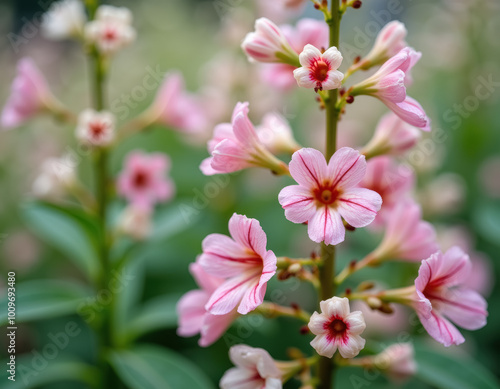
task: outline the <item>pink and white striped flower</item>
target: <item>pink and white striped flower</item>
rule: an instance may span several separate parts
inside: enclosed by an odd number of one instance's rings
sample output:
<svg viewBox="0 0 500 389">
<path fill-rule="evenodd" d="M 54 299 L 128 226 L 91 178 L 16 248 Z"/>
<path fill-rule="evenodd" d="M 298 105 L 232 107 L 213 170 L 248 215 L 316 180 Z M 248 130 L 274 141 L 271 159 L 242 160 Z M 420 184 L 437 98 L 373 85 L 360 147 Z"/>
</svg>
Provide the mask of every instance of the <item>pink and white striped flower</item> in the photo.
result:
<svg viewBox="0 0 500 389">
<path fill-rule="evenodd" d="M 372 66 L 382 64 L 395 55 L 408 45 L 405 41 L 407 35 L 407 31 L 404 24 L 398 21 L 392 21 L 383 27 L 377 36 L 374 46 L 367 56 L 360 62 L 361 68 L 366 69 Z"/>
<path fill-rule="evenodd" d="M 314 312 L 308 325 L 311 332 L 316 336 L 310 344 L 316 350 L 318 354 L 325 357 L 332 358 L 337 349 L 343 358 L 353 358 L 358 355 L 365 345 L 365 340 L 359 335 L 365 330 L 366 326 L 363 314 L 359 311 L 350 312 L 349 302 L 348 298 L 333 297 L 325 301 L 320 302 L 321 313 Z"/>
<path fill-rule="evenodd" d="M 293 65 L 298 64 L 298 58 L 297 54 L 291 47 L 282 30 L 267 18 L 258 18 L 255 23 L 255 32 L 248 33 L 241 46 L 250 60 L 267 63 L 285 63 Z"/>
<path fill-rule="evenodd" d="M 342 217 L 352 226 L 358 228 L 367 226 L 374 220 L 382 202 L 381 196 L 372 190 L 356 187 L 364 177 L 366 170 L 366 164 L 365 157 L 355 150 L 344 146 L 335 153 L 327 164 L 324 155 L 315 149 L 307 148 L 302 149 L 293 154 L 289 167 L 291 175 L 299 185 L 293 185 L 283 188 L 279 195 L 279 201 L 285 211 L 286 218 L 295 223 L 303 223 L 308 222 L 308 232 L 310 239 L 316 242 L 324 242 L 328 245 L 335 245 L 343 241 L 345 237 L 345 229 Z"/>
<path fill-rule="evenodd" d="M 248 103 L 238 103 L 233 112 L 232 119 L 232 123 L 223 123 L 215 127 L 213 138 L 208 143 L 208 151 L 213 155 L 203 161 L 200 168 L 205 175 L 210 175 L 222 173 L 229 173 L 241 170 L 250 167 L 261 167 L 269 169 L 277 174 L 287 174 L 288 170 L 287 166 L 270 152 L 259 138 L 255 128 L 248 118 Z"/>
<path fill-rule="evenodd" d="M 426 330 L 433 338 L 447 347 L 453 344 L 458 345 L 465 341 L 464 337 L 452 323 L 468 330 L 476 330 L 486 325 L 487 309 L 487 304 L 484 298 L 477 292 L 463 286 L 471 271 L 469 256 L 457 247 L 453 247 L 444 253 L 437 252 L 422 262 L 418 276 L 415 281 L 416 295 L 414 306 L 421 322 Z"/>
<path fill-rule="evenodd" d="M 392 110 L 395 114 L 408 123 L 425 131 L 430 131 L 429 120 L 421 106 L 414 100 L 407 96 L 406 91 L 406 86 L 410 80 L 409 73 L 413 66 L 417 63 L 422 54 L 407 47 L 402 50 L 387 61 L 382 66 L 375 74 L 363 81 L 355 85 L 350 92 L 350 96 L 365 95 L 369 95 L 378 98 Z"/>
<path fill-rule="evenodd" d="M 304 18 L 298 21 L 296 28 L 289 25 L 281 26 L 281 29 L 294 51 L 299 55 L 307 44 L 320 48 L 324 48 L 328 47 L 328 38 L 329 32 L 327 24 L 320 20 Z M 263 64 L 260 73 L 263 81 L 278 89 L 286 90 L 298 85 L 292 73 L 296 69 L 296 65 L 284 64 L 280 63 L 278 64 Z"/>
<path fill-rule="evenodd" d="M 431 224 L 422 220 L 422 214 L 420 206 L 412 200 L 406 199 L 398 202 L 391 212 L 387 216 L 387 226 L 383 240 L 379 245 L 368 257 L 372 258 L 371 263 L 378 263 L 382 261 L 389 260 L 419 261 L 423 258 L 427 257 L 438 250 L 438 245 L 436 239 L 436 232 Z"/>
<path fill-rule="evenodd" d="M 204 253 L 200 256 L 199 263 L 207 273 L 220 278 L 224 278 L 225 282 L 216 289 L 205 306 L 208 311 L 215 315 L 222 315 L 227 314 L 237 307 L 237 313 L 246 314 L 258 307 L 263 301 L 268 282 L 276 272 L 277 266 L 277 258 L 271 250 L 266 251 L 267 238 L 265 233 L 257 220 L 248 218 L 242 215 L 234 214 L 229 221 L 229 230 L 231 237 L 219 234 L 212 234 L 206 237 L 202 244 Z"/>
<path fill-rule="evenodd" d="M 392 155 L 397 156 L 402 154 L 414 147 L 417 143 L 421 136 L 420 131 L 403 120 L 392 112 L 383 116 L 379 122 L 372 138 L 367 145 L 363 148 L 362 152 L 367 158 L 367 159 L 381 155 Z"/>
<path fill-rule="evenodd" d="M 379 226 L 385 223 L 396 205 L 401 201 L 409 197 L 415 185 L 415 177 L 413 171 L 406 166 L 397 164 L 392 158 L 386 156 L 382 156 L 371 159 L 367 163 L 367 167 L 365 175 L 359 186 L 365 188 L 375 191 L 381 196 L 383 202 L 380 210 L 373 224 Z"/>
<path fill-rule="evenodd" d="M 231 324 L 238 316 L 236 309 L 224 315 L 212 315 L 204 308 L 213 292 L 224 283 L 224 279 L 212 276 L 204 271 L 200 264 L 197 262 L 191 264 L 189 269 L 196 282 L 201 289 L 189 291 L 180 299 L 177 305 L 177 309 L 179 320 L 179 326 L 177 330 L 178 335 L 184 337 L 189 337 L 200 333 L 199 345 L 202 347 L 207 347 L 219 339 Z"/>
<path fill-rule="evenodd" d="M 168 127 L 188 133 L 201 133 L 204 129 L 207 116 L 201 100 L 193 94 L 186 92 L 185 88 L 184 79 L 181 73 L 177 72 L 172 72 L 165 75 L 164 79 L 151 106 L 141 115 L 147 125 L 153 122 L 160 123 Z"/>
<path fill-rule="evenodd" d="M 340 87 L 344 76 L 341 72 L 337 70 L 341 65 L 343 58 L 341 54 L 336 47 L 331 47 L 323 53 L 317 48 L 310 44 L 307 44 L 300 55 L 299 59 L 302 66 L 293 72 L 295 78 L 300 87 L 309 88 L 314 88 L 315 91 L 336 89 Z"/>
<path fill-rule="evenodd" d="M 221 389 L 282 389 L 282 373 L 272 358 L 266 350 L 259 348 L 255 348 L 245 345 L 237 345 L 230 348 L 229 357 L 236 367 L 229 369 L 223 376 L 220 382 Z"/>
<path fill-rule="evenodd" d="M 124 7 L 116 7 L 108 5 L 102 5 L 97 9 L 95 19 L 87 23 L 85 27 L 84 34 L 87 42 L 94 44 L 100 52 L 107 55 L 111 55 L 132 43 L 136 39 L 136 34 L 135 30 L 132 26 L 132 14 L 130 10 Z"/>
<path fill-rule="evenodd" d="M 147 154 L 139 151 L 133 151 L 127 155 L 124 170 L 119 174 L 117 185 L 118 192 L 130 202 L 139 206 L 152 207 L 158 202 L 166 201 L 173 197 L 174 193 L 174 185 L 171 179 L 167 178 L 166 174 L 170 168 L 170 160 L 166 155 L 158 153 Z"/>
<path fill-rule="evenodd" d="M 76 136 L 81 142 L 92 146 L 103 147 L 108 146 L 113 142 L 115 135 L 115 117 L 111 112 L 105 111 L 98 112 L 92 109 L 86 109 L 79 114 L 78 121 L 78 125 L 76 129 Z"/>
<path fill-rule="evenodd" d="M 4 107 L 1 117 L 1 125 L 5 128 L 14 128 L 43 111 L 53 111 L 60 104 L 52 94 L 44 77 L 33 61 L 29 58 L 25 57 L 18 62 L 17 69 L 17 74 L 11 86 L 11 92 L 7 102 Z"/>
</svg>

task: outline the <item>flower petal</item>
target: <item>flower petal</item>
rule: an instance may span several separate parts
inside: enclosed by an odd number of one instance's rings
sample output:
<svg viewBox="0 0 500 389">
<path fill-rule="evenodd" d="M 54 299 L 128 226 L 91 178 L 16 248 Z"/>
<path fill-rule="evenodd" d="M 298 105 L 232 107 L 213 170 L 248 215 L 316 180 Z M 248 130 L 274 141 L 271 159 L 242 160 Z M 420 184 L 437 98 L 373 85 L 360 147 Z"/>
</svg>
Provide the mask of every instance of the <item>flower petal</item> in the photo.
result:
<svg viewBox="0 0 500 389">
<path fill-rule="evenodd" d="M 428 333 L 436 340 L 441 343 L 446 347 L 448 347 L 453 344 L 458 345 L 464 342 L 465 340 L 461 333 L 460 333 L 456 327 L 438 313 L 432 309 L 430 317 L 426 318 L 417 311 L 417 314 L 422 324 Z"/>
<path fill-rule="evenodd" d="M 375 218 L 382 205 L 382 199 L 379 194 L 371 190 L 363 188 L 351 188 L 343 194 L 338 200 L 339 204 L 338 211 L 343 218 L 352 226 L 358 228 L 364 227 L 371 223 Z"/>
<path fill-rule="evenodd" d="M 310 148 L 304 148 L 299 150 L 293 154 L 292 159 L 289 165 L 290 173 L 295 181 L 306 188 L 315 188 L 319 187 L 326 176 L 327 172 L 327 166 L 326 161 L 323 155 L 320 151 Z"/>
<path fill-rule="evenodd" d="M 339 213 L 330 209 L 329 207 L 325 206 L 318 209 L 312 218 L 308 221 L 308 234 L 311 240 L 318 243 L 323 242 L 328 245 L 335 245 L 341 243 L 345 238 L 345 228 L 343 224 Z"/>
<path fill-rule="evenodd" d="M 366 170 L 366 161 L 364 155 L 360 155 L 359 151 L 353 149 L 348 147 L 343 147 L 335 152 L 335 153 L 331 158 L 328 164 L 328 175 L 332 180 L 332 186 L 336 186 L 339 188 L 347 189 L 356 186 L 361 181 L 365 174 Z"/>
<path fill-rule="evenodd" d="M 364 348 L 366 341 L 358 335 L 350 335 L 345 343 L 341 342 L 338 346 L 339 352 L 343 358 L 353 358 L 358 355 L 360 351 Z"/>
<path fill-rule="evenodd" d="M 487 310 L 487 304 L 484 298 L 478 293 L 472 290 L 464 289 L 449 289 L 445 295 L 440 299 L 438 301 L 440 313 L 461 327 L 470 330 L 476 330 L 485 326 L 486 324 Z"/>
<path fill-rule="evenodd" d="M 248 249 L 262 257 L 266 255 L 267 238 L 258 220 L 234 213 L 229 222 L 229 231 L 234 240 L 240 245 Z"/>
<path fill-rule="evenodd" d="M 285 217 L 290 221 L 294 223 L 304 223 L 313 217 L 316 210 L 316 205 L 310 191 L 302 186 L 298 185 L 292 185 L 284 188 L 280 191 L 278 199 L 285 212 Z"/>
<path fill-rule="evenodd" d="M 328 358 L 332 358 L 337 349 L 337 344 L 329 340 L 326 335 L 318 335 L 309 343 L 316 351 L 320 355 Z"/>
<path fill-rule="evenodd" d="M 366 327 L 366 323 L 362 312 L 360 311 L 355 311 L 347 315 L 347 316 L 344 320 L 348 325 L 348 331 L 350 334 L 357 335 L 361 334 L 365 329 Z"/>
</svg>

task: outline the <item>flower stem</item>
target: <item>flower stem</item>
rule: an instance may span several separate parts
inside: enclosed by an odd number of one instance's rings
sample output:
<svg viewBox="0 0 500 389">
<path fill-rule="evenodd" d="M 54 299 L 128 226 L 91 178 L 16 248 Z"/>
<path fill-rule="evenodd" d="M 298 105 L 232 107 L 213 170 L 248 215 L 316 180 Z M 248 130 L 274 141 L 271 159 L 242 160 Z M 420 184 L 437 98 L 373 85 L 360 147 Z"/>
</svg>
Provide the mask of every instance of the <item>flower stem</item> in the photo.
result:
<svg viewBox="0 0 500 389">
<path fill-rule="evenodd" d="M 335 274 L 335 246 L 329 246 L 322 242 L 321 255 L 323 265 L 320 270 L 320 290 L 319 297 L 320 301 L 329 299 L 334 296 L 336 289 L 333 281 Z M 325 102 L 326 118 L 326 150 L 325 154 L 327 162 L 336 151 L 337 124 L 339 117 L 339 111 L 337 108 L 338 90 L 334 89 L 329 91 L 328 96 Z M 329 18 L 326 19 L 329 26 L 329 46 L 339 47 L 340 23 L 340 17 L 339 0 L 331 0 L 331 6 Z M 319 369 L 318 374 L 320 382 L 318 388 L 323 389 L 331 389 L 333 386 L 333 373 L 334 365 L 330 358 L 321 357 L 319 361 Z"/>
</svg>

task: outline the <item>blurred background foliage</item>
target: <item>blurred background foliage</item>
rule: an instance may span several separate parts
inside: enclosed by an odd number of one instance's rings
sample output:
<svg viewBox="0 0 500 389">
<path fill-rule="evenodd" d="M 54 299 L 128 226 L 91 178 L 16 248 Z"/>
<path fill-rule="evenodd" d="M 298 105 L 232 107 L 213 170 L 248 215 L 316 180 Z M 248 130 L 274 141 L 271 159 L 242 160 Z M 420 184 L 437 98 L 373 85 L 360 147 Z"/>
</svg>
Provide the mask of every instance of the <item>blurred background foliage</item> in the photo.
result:
<svg viewBox="0 0 500 389">
<path fill-rule="evenodd" d="M 414 335 L 420 369 L 417 377 L 404 385 L 409 388 L 481 388 L 498 387 L 488 369 L 498 375 L 500 339 L 500 293 L 496 278 L 500 270 L 500 121 L 498 117 L 500 94 L 500 4 L 495 0 L 401 0 L 401 12 L 390 17 L 404 21 L 409 31 L 408 42 L 424 55 L 415 72 L 411 94 L 421 102 L 433 120 L 433 133 L 421 142 L 419 153 L 408 159 L 419 175 L 417 195 L 423 204 L 426 218 L 436 224 L 444 242 L 470 241 L 470 251 L 483 253 L 485 291 L 489 304 L 488 326 L 473 333 L 464 331 L 467 341 L 463 346 L 446 349 L 432 340 L 414 320 L 408 320 L 408 312 L 374 316 L 368 349 L 377 351 L 407 332 Z M 177 388 L 215 386 L 230 363 L 227 355 L 228 347 L 239 342 L 267 349 L 275 359 L 286 359 L 286 348 L 297 347 L 310 355 L 309 337 L 298 335 L 299 323 L 285 319 L 267 320 L 255 315 L 240 319 L 221 340 L 206 349 L 198 347 L 196 338 L 183 339 L 176 335 L 175 303 L 182 294 L 196 286 L 187 269 L 201 251 L 201 240 L 213 232 L 227 233 L 227 222 L 233 211 L 258 219 L 268 235 L 268 247 L 281 256 L 302 257 L 317 248 L 307 239 L 304 226 L 288 223 L 277 200 L 279 189 L 290 182 L 287 178 L 275 178 L 266 171 L 254 170 L 228 176 L 204 177 L 197 166 L 207 155 L 205 144 L 208 135 L 196 138 L 157 126 L 122 143 L 112 157 L 112 172 L 119 173 L 125 153 L 133 149 L 165 152 L 173 159 L 172 175 L 177 187 L 176 199 L 157 210 L 158 230 L 153 239 L 134 252 L 136 266 L 128 270 L 134 279 L 127 284 L 123 311 L 134 324 L 140 342 L 162 346 L 175 352 L 165 364 L 178 374 Z M 26 294 L 27 323 L 19 326 L 17 342 L 18 354 L 25 353 L 26 366 L 32 365 L 34 356 L 52 342 L 48 334 L 61 332 L 71 320 L 82 330 L 32 382 L 44 388 L 86 388 L 71 379 L 81 374 L 88 377 L 92 371 L 73 370 L 72 360 L 94 361 L 96 339 L 83 320 L 73 312 L 81 297 L 84 278 L 73 257 L 85 255 L 85 240 L 70 226 L 50 213 L 50 207 L 32 208 L 30 188 L 43 159 L 78 149 L 73 128 L 41 117 L 16 130 L 0 133 L 0 267 L 2 276 L 0 286 L 5 289 L 7 270 L 17 272 L 18 294 Z M 142 83 L 150 68 L 181 70 L 191 91 L 219 88 L 227 91 L 219 121 L 227 121 L 237 100 L 250 100 L 251 117 L 257 124 L 268 109 L 285 114 L 301 144 L 321 148 L 322 118 L 308 89 L 285 94 L 272 90 L 257 79 L 254 65 L 249 65 L 238 47 L 242 37 L 250 30 L 257 13 L 254 0 L 143 0 L 112 2 L 133 9 L 138 38 L 135 44 L 118 55 L 112 66 L 108 99 L 122 112 L 121 122 L 131 118 L 151 103 L 155 91 L 149 91 L 143 100 L 128 104 L 121 98 Z M 6 101 L 18 58 L 32 56 L 49 80 L 53 92 L 76 112 L 89 106 L 86 63 L 78 43 L 46 41 L 36 30 L 21 44 L 13 44 L 11 32 L 20 35 L 36 13 L 44 10 L 37 1 L 0 1 L 0 67 L 0 101 Z M 379 101 L 360 98 L 341 122 L 339 138 L 346 144 L 361 145 L 368 139 L 385 108 Z M 341 38 L 361 54 L 367 53 L 375 35 L 363 30 L 375 13 L 386 9 L 386 1 L 366 1 L 360 11 L 349 11 L 343 21 Z M 308 285 L 300 286 L 293 280 L 279 282 L 273 279 L 267 295 L 284 305 L 294 302 L 310 310 L 315 310 L 315 295 Z M 381 268 L 361 272 L 352 282 L 373 276 L 391 286 L 403 286 L 413 282 L 418 265 L 389 264 Z M 341 264 L 363 256 L 375 246 L 381 236 L 364 231 L 355 231 L 341 247 Z M 385 378 L 353 370 L 340 374 L 345 387 L 391 387 Z M 135 362 L 162 361 L 154 358 L 155 350 L 141 350 L 144 361 L 135 361 L 124 354 L 116 355 L 116 368 L 127 371 Z M 84 157 L 78 168 L 85 181 L 91 185 L 90 165 Z M 476 91 L 482 80 L 491 80 L 488 97 L 481 100 Z M 220 64 L 221 53 L 234 62 L 226 69 Z M 53 306 L 45 306 L 44 293 L 54 295 Z M 59 384 L 50 381 L 59 374 L 69 380 Z M 308 4 L 306 16 L 320 17 Z M 360 48 L 363 35 L 371 38 Z M 183 375 L 183 365 L 193 369 Z M 0 372 L 3 388 L 7 378 Z M 42 283 L 47 279 L 61 282 Z M 116 209 L 124 205 L 117 200 Z"/>
</svg>

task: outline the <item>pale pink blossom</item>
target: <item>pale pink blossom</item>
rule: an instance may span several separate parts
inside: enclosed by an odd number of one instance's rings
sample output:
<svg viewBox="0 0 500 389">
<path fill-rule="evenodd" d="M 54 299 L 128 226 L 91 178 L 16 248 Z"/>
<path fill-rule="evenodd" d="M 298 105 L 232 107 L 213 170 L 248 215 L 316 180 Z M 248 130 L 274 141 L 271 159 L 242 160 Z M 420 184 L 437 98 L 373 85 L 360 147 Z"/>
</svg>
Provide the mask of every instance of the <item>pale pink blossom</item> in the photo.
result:
<svg viewBox="0 0 500 389">
<path fill-rule="evenodd" d="M 156 122 L 179 131 L 189 133 L 199 133 L 205 130 L 207 115 L 203 103 L 199 97 L 186 91 L 182 74 L 178 72 L 172 72 L 166 74 L 152 104 L 141 116 L 139 121 L 146 125 Z"/>
<path fill-rule="evenodd" d="M 391 345 L 377 355 L 373 357 L 375 367 L 383 372 L 392 380 L 397 383 L 400 383 L 412 377 L 417 371 L 417 366 L 414 355 L 415 353 L 412 343 L 397 343 L 392 345 Z"/>
<path fill-rule="evenodd" d="M 83 34 L 84 24 L 86 23 L 87 19 L 83 2 L 79 0 L 63 0 L 52 3 L 47 11 L 43 16 L 41 26 L 42 32 L 47 38 L 56 40 L 74 37 L 78 37 Z"/>
<path fill-rule="evenodd" d="M 471 271 L 471 264 L 468 255 L 457 247 L 453 247 L 444 253 L 436 252 L 427 259 L 422 261 L 418 276 L 415 281 L 416 295 L 414 306 L 421 322 L 426 330 L 433 338 L 447 347 L 453 344 L 458 345 L 465 341 L 464 337 L 452 323 L 468 330 L 476 330 L 486 325 L 487 305 L 485 299 L 478 293 L 463 286 Z"/>
<path fill-rule="evenodd" d="M 58 103 L 53 96 L 44 77 L 33 61 L 29 58 L 25 57 L 18 62 L 17 69 L 17 74 L 12 84 L 10 95 L 3 109 L 1 119 L 1 125 L 5 128 L 11 128 L 19 126 L 24 122 L 45 110 L 52 110 Z"/>
<path fill-rule="evenodd" d="M 88 145 L 101 147 L 108 146 L 112 143 L 115 137 L 115 117 L 111 112 L 105 111 L 98 112 L 92 109 L 86 109 L 80 113 L 76 130 L 76 135 L 79 141 Z"/>
<path fill-rule="evenodd" d="M 397 164 L 392 158 L 386 156 L 382 156 L 371 159 L 367 162 L 367 167 L 365 176 L 358 186 L 375 191 L 381 196 L 383 202 L 375 220 L 374 225 L 379 226 L 385 223 L 390 215 L 396 204 L 402 200 L 409 197 L 415 186 L 415 177 L 413 171 L 406 166 Z"/>
<path fill-rule="evenodd" d="M 463 177 L 459 174 L 453 173 L 442 173 L 436 177 L 420 190 L 418 194 L 419 201 L 421 204 L 427 215 L 446 215 L 455 214 L 461 210 L 465 202 L 467 188 L 467 184 Z"/>
<path fill-rule="evenodd" d="M 277 266 L 277 258 L 271 250 L 266 251 L 267 238 L 265 233 L 257 220 L 247 218 L 246 216 L 234 214 L 229 221 L 229 230 L 231 237 L 219 234 L 212 234 L 206 237 L 203 242 L 203 253 L 200 257 L 199 263 L 207 273 L 220 278 L 226 278 L 225 282 L 215 290 L 206 305 L 206 310 L 215 315 L 223 315 L 229 313 L 236 307 L 239 314 L 246 314 L 259 306 L 263 301 L 268 282 L 276 272 Z"/>
<path fill-rule="evenodd" d="M 277 174 L 288 174 L 288 169 L 284 163 L 276 158 L 266 147 L 259 137 L 256 130 L 248 117 L 248 103 L 238 103 L 233 112 L 232 119 L 232 123 L 225 123 L 215 126 L 213 138 L 208 143 L 208 151 L 213 155 L 203 161 L 200 168 L 205 175 L 210 175 L 222 173 L 229 173 L 251 167 L 261 167 L 270 169 Z"/>
<path fill-rule="evenodd" d="M 129 236 L 135 240 L 140 241 L 147 239 L 151 235 L 153 227 L 152 224 L 152 210 L 150 206 L 145 206 L 141 204 L 135 204 L 133 203 L 125 209 L 120 217 L 118 227 L 118 231 L 123 234 Z"/>
<path fill-rule="evenodd" d="M 427 257 L 438 250 L 438 246 L 436 240 L 436 232 L 431 224 L 422 220 L 422 214 L 420 206 L 410 199 L 399 201 L 388 216 L 387 226 L 383 240 L 375 250 L 369 255 L 373 263 L 389 260 L 419 261 L 423 258 Z"/>
<path fill-rule="evenodd" d="M 282 389 L 282 384 L 281 378 L 282 374 L 275 362 L 266 350 L 259 348 L 255 348 L 245 345 L 237 345 L 232 347 L 229 352 L 230 359 L 236 367 L 229 369 L 223 376 L 220 382 L 220 389 Z"/>
<path fill-rule="evenodd" d="M 327 24 L 319 20 L 307 18 L 300 19 L 295 28 L 289 25 L 281 26 L 281 29 L 286 37 L 292 48 L 296 51 L 297 55 L 301 53 L 306 45 L 309 44 L 319 48 L 325 48 L 329 46 L 329 32 Z M 261 73 L 262 80 L 272 86 L 282 90 L 287 90 L 297 85 L 293 72 L 297 66 L 286 64 L 262 64 Z"/>
<path fill-rule="evenodd" d="M 306 148 L 300 150 L 293 154 L 289 167 L 291 175 L 299 185 L 286 186 L 279 194 L 279 201 L 285 211 L 286 218 L 295 223 L 303 223 L 308 222 L 308 232 L 310 239 L 316 242 L 324 242 L 328 245 L 335 245 L 343 241 L 345 237 L 345 229 L 342 218 L 352 226 L 358 228 L 367 226 L 374 220 L 382 202 L 380 195 L 371 190 L 356 187 L 364 177 L 366 170 L 366 164 L 365 157 L 355 150 L 347 147 L 338 149 L 327 164 L 322 153 L 314 149 Z"/>
<path fill-rule="evenodd" d="M 300 55 L 299 59 L 302 66 L 293 72 L 295 79 L 300 87 L 309 88 L 314 88 L 315 91 L 336 89 L 340 87 L 344 76 L 341 72 L 337 70 L 341 65 L 343 57 L 336 47 L 331 47 L 323 53 L 317 48 L 312 45 L 307 44 Z"/>
<path fill-rule="evenodd" d="M 430 122 L 420 104 L 406 95 L 406 86 L 410 80 L 409 73 L 412 68 L 421 57 L 421 53 L 417 52 L 412 49 L 407 47 L 402 50 L 384 63 L 378 71 L 370 77 L 355 85 L 350 93 L 352 96 L 363 95 L 370 95 L 379 99 L 391 109 L 395 114 L 408 123 L 425 131 L 430 131 Z"/>
<path fill-rule="evenodd" d="M 127 155 L 124 169 L 119 175 L 117 183 L 117 189 L 120 195 L 124 197 L 131 203 L 145 207 L 152 206 L 156 203 L 166 201 L 173 197 L 174 193 L 174 185 L 171 179 L 165 176 L 170 168 L 170 160 L 166 155 L 159 153 L 154 153 L 148 154 L 138 151 L 133 151 Z"/>
<path fill-rule="evenodd" d="M 179 320 L 179 326 L 176 333 L 180 336 L 189 337 L 200 333 L 199 345 L 202 347 L 207 347 L 219 339 L 231 324 L 238 316 L 235 310 L 223 315 L 212 315 L 204 308 L 213 292 L 224 283 L 224 279 L 213 276 L 205 272 L 198 262 L 190 264 L 189 269 L 200 289 L 187 292 L 179 301 L 177 305 L 177 309 Z"/>
<path fill-rule="evenodd" d="M 349 302 L 348 298 L 333 297 L 325 301 L 320 302 L 321 313 L 314 312 L 308 325 L 311 332 L 316 336 L 310 344 L 316 350 L 318 354 L 325 357 L 332 358 L 337 349 L 343 358 L 353 358 L 358 355 L 365 345 L 365 340 L 359 335 L 365 330 L 366 326 L 363 314 L 359 311 L 350 312 Z"/>
<path fill-rule="evenodd" d="M 292 154 L 296 151 L 301 148 L 294 138 L 292 130 L 288 122 L 284 117 L 277 113 L 272 112 L 265 115 L 262 120 L 261 124 L 256 129 L 259 139 L 266 147 L 270 151 L 274 154 L 282 153 L 284 152 Z"/>
<path fill-rule="evenodd" d="M 410 125 L 391 112 L 383 116 L 379 122 L 372 138 L 367 145 L 363 148 L 362 152 L 368 159 L 379 155 L 392 155 L 397 156 L 402 154 L 414 147 L 417 143 L 421 136 L 420 130 Z"/>
<path fill-rule="evenodd" d="M 132 43 L 136 37 L 136 33 L 132 25 L 132 14 L 130 10 L 124 7 L 116 7 L 108 5 L 100 5 L 96 12 L 95 20 L 88 22 L 85 26 L 84 34 L 87 41 L 94 44 L 100 52 L 107 55 L 111 55 Z"/>
<path fill-rule="evenodd" d="M 283 23 L 289 20 L 297 18 L 302 12 L 309 0 L 275 0 L 271 1 L 267 0 L 256 0 L 258 15 L 266 17 L 272 20 L 276 23 Z"/>
<path fill-rule="evenodd" d="M 375 43 L 372 49 L 366 57 L 361 61 L 366 65 L 362 68 L 367 68 L 375 65 L 382 64 L 395 55 L 407 46 L 405 40 L 407 33 L 407 31 L 404 24 L 398 21 L 392 21 L 383 27 L 377 36 Z"/>
<path fill-rule="evenodd" d="M 242 44 L 242 48 L 245 52 L 250 60 L 267 63 L 285 63 L 293 65 L 298 65 L 298 58 L 297 54 L 291 47 L 287 39 L 282 30 L 267 18 L 259 18 L 255 23 L 255 32 L 248 33 Z"/>
<path fill-rule="evenodd" d="M 59 158 L 49 158 L 42 163 L 39 174 L 35 180 L 32 188 L 33 194 L 37 197 L 47 199 L 53 199 L 61 196 L 67 193 L 77 182 L 76 169 L 76 164 L 69 154 Z"/>
</svg>

